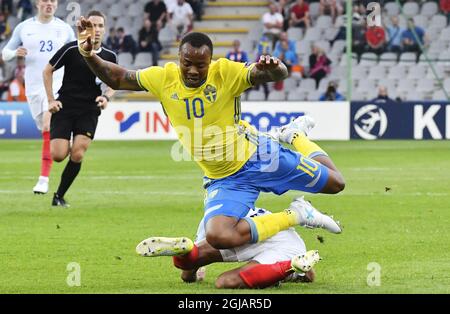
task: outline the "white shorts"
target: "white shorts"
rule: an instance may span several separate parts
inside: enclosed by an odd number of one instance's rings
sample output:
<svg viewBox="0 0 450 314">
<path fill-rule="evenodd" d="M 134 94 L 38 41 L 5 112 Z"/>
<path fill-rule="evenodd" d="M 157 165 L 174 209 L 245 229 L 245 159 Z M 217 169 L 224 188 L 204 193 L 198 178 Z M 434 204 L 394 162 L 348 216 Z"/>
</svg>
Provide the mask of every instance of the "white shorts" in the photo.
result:
<svg viewBox="0 0 450 314">
<path fill-rule="evenodd" d="M 262 242 L 253 244 L 247 244 L 236 248 L 224 250 L 220 250 L 224 262 L 242 262 L 255 261 L 261 264 L 271 264 L 283 261 L 291 260 L 294 256 L 306 253 L 306 247 L 304 242 L 293 227 L 289 229 L 282 231 L 268 239 Z M 203 219 L 200 223 L 197 233 L 196 244 L 205 239 L 205 233 Z M 248 217 L 257 215 L 258 216 L 269 214 L 271 212 L 257 207 L 255 210 L 250 210 L 246 217 Z"/>
<path fill-rule="evenodd" d="M 26 95 L 27 99 L 30 110 L 30 111 L 38 129 L 42 131 L 43 127 L 43 114 L 48 111 L 48 99 L 46 95 L 47 94 L 35 94 L 33 95 Z"/>
</svg>

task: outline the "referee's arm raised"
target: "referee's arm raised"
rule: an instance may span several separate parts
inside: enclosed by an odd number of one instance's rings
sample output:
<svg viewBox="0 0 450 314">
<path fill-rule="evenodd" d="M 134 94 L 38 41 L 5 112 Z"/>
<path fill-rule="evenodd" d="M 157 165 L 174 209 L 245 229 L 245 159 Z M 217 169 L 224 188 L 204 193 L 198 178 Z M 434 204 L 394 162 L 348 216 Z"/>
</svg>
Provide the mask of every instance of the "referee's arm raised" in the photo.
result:
<svg viewBox="0 0 450 314">
<path fill-rule="evenodd" d="M 94 30 L 91 22 L 82 17 L 77 22 L 78 46 L 80 53 L 84 58 L 89 67 L 95 75 L 101 79 L 105 84 L 115 90 L 124 90 L 143 91 L 137 80 L 136 71 L 128 70 L 111 62 L 103 60 L 94 53 L 93 52 L 93 47 L 92 38 L 94 38 L 93 34 Z"/>
</svg>

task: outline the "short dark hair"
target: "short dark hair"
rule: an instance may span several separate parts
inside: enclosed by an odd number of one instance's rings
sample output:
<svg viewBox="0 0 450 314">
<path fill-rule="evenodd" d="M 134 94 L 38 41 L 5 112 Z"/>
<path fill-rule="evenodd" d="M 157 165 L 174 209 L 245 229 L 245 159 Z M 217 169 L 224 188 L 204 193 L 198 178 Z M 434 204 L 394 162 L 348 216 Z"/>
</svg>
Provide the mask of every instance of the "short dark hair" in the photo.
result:
<svg viewBox="0 0 450 314">
<path fill-rule="evenodd" d="M 92 17 L 90 16 L 95 16 L 102 17 L 104 20 L 105 25 L 106 23 L 106 19 L 107 21 L 106 15 L 101 12 L 97 10 L 92 10 L 87 14 L 87 18 Z"/>
<path fill-rule="evenodd" d="M 115 30 L 118 32 L 124 32 L 124 28 L 122 27 L 120 27 Z"/>
<path fill-rule="evenodd" d="M 190 32 L 183 37 L 180 44 L 179 49 L 186 43 L 188 43 L 192 46 L 196 48 L 199 48 L 206 44 L 210 50 L 212 56 L 213 52 L 213 45 L 211 40 L 206 34 L 198 32 Z"/>
</svg>

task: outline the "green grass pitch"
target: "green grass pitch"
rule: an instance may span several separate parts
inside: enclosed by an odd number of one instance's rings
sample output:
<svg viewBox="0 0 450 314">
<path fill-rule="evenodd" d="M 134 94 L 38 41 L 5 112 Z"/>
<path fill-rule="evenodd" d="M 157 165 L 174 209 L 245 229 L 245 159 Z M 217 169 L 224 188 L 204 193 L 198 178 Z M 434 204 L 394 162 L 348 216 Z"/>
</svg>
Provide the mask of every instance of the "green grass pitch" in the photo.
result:
<svg viewBox="0 0 450 314">
<path fill-rule="evenodd" d="M 73 206 L 69 209 L 50 208 L 51 194 L 36 197 L 31 191 L 39 172 L 40 141 L 0 141 L 0 293 L 222 293 L 214 288 L 215 277 L 238 264 L 217 264 L 208 266 L 206 281 L 196 284 L 183 284 L 179 278 L 179 271 L 173 267 L 170 258 L 143 258 L 136 255 L 135 245 L 150 235 L 193 237 L 202 214 L 203 196 L 201 172 L 193 162 L 175 163 L 170 157 L 171 142 L 94 142 L 87 155 L 80 174 L 66 197 Z M 324 259 L 316 266 L 317 280 L 314 284 L 288 284 L 262 291 L 226 291 L 233 293 L 450 293 L 450 149 L 449 142 L 380 141 L 376 142 L 320 142 L 324 149 L 328 151 L 346 178 L 347 188 L 340 196 L 306 195 L 316 207 L 333 215 L 342 222 L 345 231 L 339 236 L 320 230 L 297 229 L 310 249 L 318 249 Z M 275 211 L 283 210 L 298 193 L 290 192 L 282 197 L 266 194 L 260 197 L 257 205 Z M 69 287 L 66 282 L 68 275 L 67 264 L 77 262 L 81 268 L 81 287 Z M 379 286 L 369 286 L 366 281 L 371 272 L 367 268 L 373 261 L 381 266 L 381 281 Z M 51 193 L 56 189 L 64 164 L 56 164 L 53 169 L 51 181 Z M 323 243 L 318 240 L 321 235 Z"/>
</svg>

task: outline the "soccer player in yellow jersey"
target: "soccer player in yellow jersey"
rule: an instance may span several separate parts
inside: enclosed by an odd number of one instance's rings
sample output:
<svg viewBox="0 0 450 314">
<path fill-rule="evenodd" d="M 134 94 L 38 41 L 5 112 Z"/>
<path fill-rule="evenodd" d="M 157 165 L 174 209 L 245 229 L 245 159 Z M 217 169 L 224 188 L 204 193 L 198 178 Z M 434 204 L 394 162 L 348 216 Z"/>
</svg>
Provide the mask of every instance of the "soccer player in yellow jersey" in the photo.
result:
<svg viewBox="0 0 450 314">
<path fill-rule="evenodd" d="M 258 62 L 248 66 L 225 59 L 212 61 L 213 45 L 209 37 L 201 33 L 189 33 L 181 41 L 179 50 L 180 64 L 168 63 L 163 67 L 150 67 L 142 70 L 132 71 L 101 59 L 92 52 L 92 24 L 82 17 L 77 23 L 78 31 L 79 50 L 90 68 L 102 81 L 115 90 L 149 91 L 159 99 L 184 148 L 190 153 L 205 173 L 204 184 L 207 194 L 205 202 L 205 217 L 206 239 L 215 249 L 225 249 L 263 241 L 281 231 L 297 225 L 315 228 L 321 227 L 335 233 L 342 231 L 332 218 L 321 213 L 302 199 L 297 199 L 283 212 L 257 217 L 246 217 L 261 192 L 271 192 L 280 195 L 292 189 L 314 193 L 339 193 L 344 187 L 344 180 L 327 154 L 307 138 L 305 132 L 291 132 L 293 128 L 289 127 L 281 132 L 280 139 L 284 138 L 297 149 L 298 153 L 285 148 L 277 141 L 253 131 L 251 127 L 240 121 L 240 106 L 239 97 L 241 93 L 252 86 L 267 82 L 283 80 L 288 76 L 287 68 L 279 59 L 269 56 L 262 56 Z M 170 255 L 181 255 L 187 260 L 198 255 L 198 249 L 188 238 L 152 238 L 143 246 L 149 256 Z"/>
</svg>

